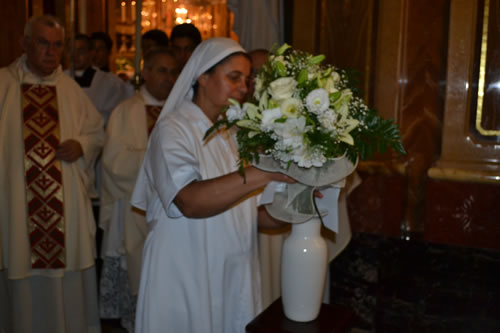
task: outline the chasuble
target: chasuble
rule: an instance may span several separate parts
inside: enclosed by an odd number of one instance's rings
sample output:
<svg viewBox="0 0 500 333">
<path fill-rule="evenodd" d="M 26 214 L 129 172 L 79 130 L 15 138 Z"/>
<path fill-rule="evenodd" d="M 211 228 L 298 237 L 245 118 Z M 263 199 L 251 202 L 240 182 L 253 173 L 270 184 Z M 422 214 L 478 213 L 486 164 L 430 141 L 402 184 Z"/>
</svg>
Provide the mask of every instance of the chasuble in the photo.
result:
<svg viewBox="0 0 500 333">
<path fill-rule="evenodd" d="M 102 156 L 102 187 L 99 226 L 104 230 L 102 250 L 102 256 L 117 257 L 126 256 L 126 262 L 130 286 L 133 294 L 137 294 L 139 284 L 140 268 L 143 247 L 148 231 L 144 213 L 133 208 L 130 204 L 130 198 L 135 185 L 136 178 L 144 157 L 149 136 L 165 101 L 154 99 L 143 85 L 139 92 L 119 105 L 113 111 L 106 129 L 106 138 Z"/>
<path fill-rule="evenodd" d="M 90 196 L 95 195 L 92 180 L 92 167 L 103 143 L 103 120 L 85 94 L 72 79 L 65 75 L 60 67 L 50 76 L 40 78 L 28 71 L 23 56 L 10 66 L 0 69 L 0 171 L 0 182 L 4 188 L 0 192 L 0 228 L 3 265 L 8 271 L 8 279 L 23 279 L 34 275 L 63 276 L 64 271 L 77 271 L 94 266 L 95 234 L 95 223 L 91 209 Z M 80 142 L 84 155 L 72 164 L 54 158 L 56 146 L 70 138 Z"/>
</svg>

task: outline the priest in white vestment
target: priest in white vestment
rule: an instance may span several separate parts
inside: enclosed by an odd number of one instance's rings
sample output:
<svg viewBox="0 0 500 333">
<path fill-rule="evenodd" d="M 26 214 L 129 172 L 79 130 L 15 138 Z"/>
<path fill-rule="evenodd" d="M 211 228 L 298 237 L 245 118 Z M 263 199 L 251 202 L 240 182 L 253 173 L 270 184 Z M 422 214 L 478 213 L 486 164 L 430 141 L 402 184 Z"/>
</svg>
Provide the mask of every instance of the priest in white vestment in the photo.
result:
<svg viewBox="0 0 500 333">
<path fill-rule="evenodd" d="M 0 272 L 0 332 L 101 332 L 97 306 L 97 291 L 95 265 L 95 225 L 89 196 L 94 194 L 93 184 L 89 181 L 92 175 L 92 165 L 102 146 L 104 138 L 103 120 L 81 88 L 69 77 L 63 73 L 60 64 L 64 43 L 64 29 L 55 18 L 48 16 L 31 18 L 25 28 L 23 45 L 26 53 L 9 66 L 0 70 L 0 183 L 2 187 L 0 194 L 0 241 L 2 258 Z"/>
<path fill-rule="evenodd" d="M 99 225 L 104 231 L 101 252 L 103 263 L 100 285 L 100 313 L 102 318 L 121 318 L 121 325 L 132 333 L 134 329 L 136 296 L 138 291 L 142 250 L 148 232 L 144 212 L 131 208 L 130 199 L 140 166 L 143 160 L 149 136 L 178 75 L 178 66 L 172 51 L 164 48 L 150 50 L 145 56 L 142 74 L 145 83 L 134 96 L 121 103 L 112 113 L 106 131 L 106 138 L 102 156 L 102 192 Z"/>
</svg>

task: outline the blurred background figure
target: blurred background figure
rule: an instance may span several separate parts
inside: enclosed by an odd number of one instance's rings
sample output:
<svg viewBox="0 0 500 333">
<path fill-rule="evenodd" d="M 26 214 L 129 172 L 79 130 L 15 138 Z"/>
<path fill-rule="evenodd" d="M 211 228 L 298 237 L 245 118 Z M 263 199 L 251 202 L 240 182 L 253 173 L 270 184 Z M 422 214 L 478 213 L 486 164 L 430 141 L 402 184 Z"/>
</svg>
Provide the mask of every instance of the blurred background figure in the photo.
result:
<svg viewBox="0 0 500 333">
<path fill-rule="evenodd" d="M 113 112 L 109 121 L 106 133 L 106 140 L 102 155 L 103 177 L 100 217 L 100 226 L 103 230 L 103 244 L 101 254 L 103 261 L 103 268 L 100 283 L 100 314 L 102 318 L 121 318 L 121 325 L 130 332 L 134 331 L 136 300 L 138 290 L 143 246 L 148 230 L 144 214 L 130 205 L 130 199 L 135 183 L 138 171 L 141 165 L 147 145 L 148 138 L 156 122 L 158 116 L 177 78 L 178 70 L 174 55 L 171 50 L 164 48 L 157 48 L 148 52 L 144 59 L 144 68 L 142 72 L 144 83 L 136 94 L 119 105 Z"/>
<path fill-rule="evenodd" d="M 142 49 L 142 53 L 143 57 L 153 48 L 158 47 L 162 47 L 167 48 L 169 45 L 169 40 L 167 35 L 163 30 L 153 29 L 146 32 L 142 35 L 142 44 L 141 42 Z"/>
<path fill-rule="evenodd" d="M 106 124 L 113 109 L 123 100 L 133 95 L 133 90 L 132 86 L 125 83 L 112 73 L 104 72 L 97 68 L 92 66 L 92 61 L 94 57 L 94 50 L 92 47 L 93 44 L 88 36 L 84 34 L 78 34 L 75 36 L 74 51 L 74 78 L 83 89 L 103 117 Z M 65 73 L 71 74 L 68 69 Z"/>
<path fill-rule="evenodd" d="M 184 23 L 173 27 L 171 34 L 170 40 L 172 47 L 177 60 L 182 69 L 190 57 L 196 47 L 200 44 L 202 40 L 200 32 L 193 24 L 188 23 Z"/>
<path fill-rule="evenodd" d="M 255 78 L 257 74 L 261 67 L 265 64 L 268 59 L 269 54 L 268 50 L 264 49 L 257 49 L 248 53 L 251 59 L 251 73 L 249 77 L 248 85 L 247 100 L 252 100 L 255 89 Z"/>
<path fill-rule="evenodd" d="M 109 60 L 112 50 L 113 42 L 110 36 L 105 32 L 93 32 L 90 37 L 91 42 L 93 51 L 92 65 L 96 67 L 105 72 L 110 72 Z"/>
<path fill-rule="evenodd" d="M 74 71 L 73 69 L 74 80 L 78 83 L 95 107 L 99 112 L 104 120 L 104 127 L 105 127 L 113 109 L 121 102 L 134 94 L 133 86 L 124 82 L 117 76 L 110 72 L 105 72 L 96 67 L 92 66 L 92 61 L 94 53 L 91 40 L 86 34 L 76 34 L 74 44 L 73 61 Z M 99 217 L 101 184 L 101 161 L 99 156 L 95 163 L 95 178 L 91 178 L 89 181 L 94 183 L 97 190 L 97 196 L 92 199 L 93 210 L 96 221 Z M 100 248 L 101 234 L 98 229 L 96 245 L 98 252 Z M 98 259 L 98 274 L 100 271 L 100 263 Z M 71 71 L 66 69 L 66 74 L 71 75 Z"/>
</svg>

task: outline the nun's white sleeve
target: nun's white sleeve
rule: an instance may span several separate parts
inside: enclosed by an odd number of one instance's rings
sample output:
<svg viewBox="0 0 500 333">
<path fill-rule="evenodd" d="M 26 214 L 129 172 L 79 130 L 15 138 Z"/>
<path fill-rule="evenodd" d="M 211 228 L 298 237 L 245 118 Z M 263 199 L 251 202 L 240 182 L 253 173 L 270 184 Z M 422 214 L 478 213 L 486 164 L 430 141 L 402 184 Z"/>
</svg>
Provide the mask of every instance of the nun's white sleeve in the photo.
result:
<svg viewBox="0 0 500 333">
<path fill-rule="evenodd" d="M 151 172 L 150 176 L 151 184 L 155 189 L 168 216 L 173 218 L 182 216 L 182 214 L 173 201 L 180 190 L 193 181 L 201 179 L 199 159 L 195 155 L 196 149 L 194 140 L 188 129 L 178 123 L 173 126 L 166 126 L 155 132 L 151 138 L 150 149 Z"/>
</svg>

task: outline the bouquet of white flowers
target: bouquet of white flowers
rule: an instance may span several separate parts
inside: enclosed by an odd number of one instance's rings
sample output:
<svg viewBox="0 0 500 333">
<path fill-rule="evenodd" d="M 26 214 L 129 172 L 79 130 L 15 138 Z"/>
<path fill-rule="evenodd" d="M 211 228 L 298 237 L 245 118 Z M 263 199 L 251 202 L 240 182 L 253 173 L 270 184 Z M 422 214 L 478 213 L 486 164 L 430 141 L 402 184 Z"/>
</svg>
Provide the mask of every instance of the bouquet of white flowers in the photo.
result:
<svg viewBox="0 0 500 333">
<path fill-rule="evenodd" d="M 398 152 L 405 153 L 401 142 L 399 128 L 390 120 L 385 120 L 379 117 L 375 110 L 369 109 L 361 99 L 353 94 L 355 90 L 346 72 L 329 65 L 320 65 L 325 57 L 321 55 L 316 56 L 293 49 L 288 45 L 284 44 L 271 53 L 268 60 L 259 72 L 255 80 L 255 88 L 254 101 L 241 104 L 233 100 L 222 118 L 207 132 L 206 137 L 214 130 L 223 127 L 229 128 L 235 125 L 240 128 L 237 135 L 239 145 L 240 165 L 242 171 L 246 163 L 257 162 L 262 154 L 272 156 L 286 170 L 293 163 L 302 168 L 321 167 L 327 162 L 345 156 L 354 163 L 359 156 L 362 160 L 372 155 L 375 149 L 383 153 L 389 144 Z"/>
<path fill-rule="evenodd" d="M 363 160 L 372 155 L 374 151 L 384 152 L 389 145 L 398 152 L 404 154 L 399 129 L 392 121 L 380 118 L 374 110 L 367 107 L 361 98 L 354 95 L 355 89 L 346 72 L 329 65 L 321 65 L 324 55 L 314 56 L 308 53 L 292 49 L 289 45 L 285 44 L 272 52 L 256 78 L 254 100 L 241 105 L 233 100 L 220 119 L 207 131 L 205 138 L 221 127 L 238 127 L 237 137 L 240 160 L 240 171 L 244 176 L 244 167 L 250 163 L 263 170 L 284 172 L 297 180 L 297 184 L 272 184 L 265 189 L 274 194 L 266 207 L 271 216 L 293 223 L 301 223 L 318 214 L 323 215 L 328 214 L 316 206 L 312 192 L 319 187 L 326 194 L 334 187 L 335 207 L 339 189 L 344 183 L 347 176 L 354 171 L 359 157 Z M 320 200 L 328 206 L 332 200 Z M 330 228 L 335 231 L 335 221 Z M 336 215 L 330 214 L 330 218 L 336 219 Z"/>
</svg>

